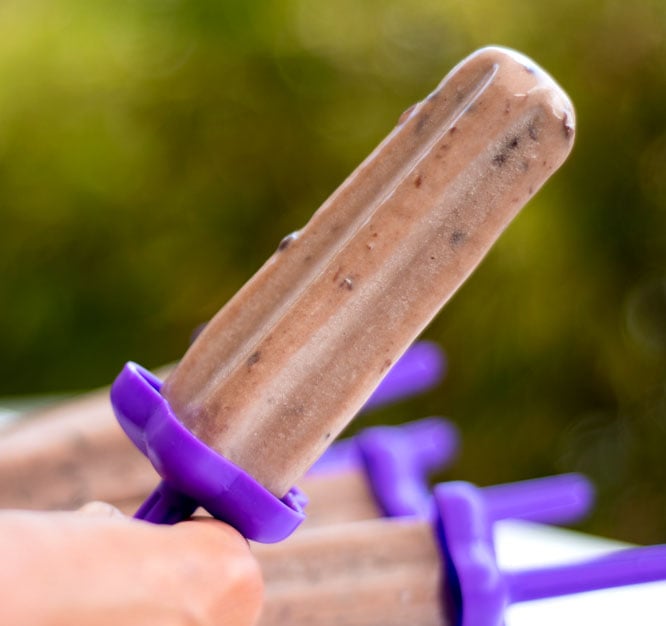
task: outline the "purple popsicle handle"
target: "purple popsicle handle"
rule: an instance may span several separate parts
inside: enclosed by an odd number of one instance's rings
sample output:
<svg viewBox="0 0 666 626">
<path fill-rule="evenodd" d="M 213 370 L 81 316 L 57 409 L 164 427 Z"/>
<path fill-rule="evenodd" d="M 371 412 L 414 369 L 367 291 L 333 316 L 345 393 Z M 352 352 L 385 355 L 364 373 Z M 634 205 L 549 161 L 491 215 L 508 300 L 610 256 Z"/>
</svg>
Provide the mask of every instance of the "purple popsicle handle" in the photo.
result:
<svg viewBox="0 0 666 626">
<path fill-rule="evenodd" d="M 578 521 L 589 512 L 594 501 L 594 489 L 590 481 L 582 474 L 571 473 L 495 486 L 483 487 L 483 494 L 487 515 L 490 520 L 496 520 L 512 518 L 551 524 L 564 524 Z"/>
<path fill-rule="evenodd" d="M 579 563 L 513 572 L 508 572 L 504 575 L 509 594 L 509 602 L 514 603 L 573 594 L 603 589 L 666 580 L 666 544 L 647 547 L 624 549 Z"/>
<path fill-rule="evenodd" d="M 311 469 L 310 475 L 351 471 L 363 472 L 377 503 L 384 514 L 389 517 L 412 515 L 429 516 L 433 506 L 429 479 L 431 474 L 446 467 L 458 452 L 460 436 L 454 423 L 439 417 L 430 417 L 396 426 L 384 426 L 367 428 L 353 437 L 334 443 Z"/>
<path fill-rule="evenodd" d="M 135 519 L 139 519 L 159 524 L 174 524 L 187 519 L 193 514 L 198 507 L 198 503 L 193 499 L 172 488 L 168 483 L 162 481 L 140 507 L 134 515 Z"/>
<path fill-rule="evenodd" d="M 174 523 L 188 517 L 199 504 L 215 517 L 232 525 L 247 538 L 266 543 L 280 541 L 293 532 L 305 517 L 303 507 L 307 501 L 296 487 L 279 500 L 251 476 L 197 439 L 174 415 L 168 402 L 160 393 L 161 381 L 136 363 L 126 364 L 111 387 L 111 400 L 118 422 L 135 445 L 146 455 L 164 481 L 140 508 L 134 517 L 158 523 Z"/>
<path fill-rule="evenodd" d="M 416 421 L 397 427 L 376 427 L 367 429 L 357 435 L 356 441 L 361 460 L 377 503 L 387 517 L 414 516 L 430 517 L 434 507 L 429 481 L 430 474 L 443 467 L 453 459 L 459 447 L 459 434 L 455 426 L 446 420 L 434 417 Z"/>
<path fill-rule="evenodd" d="M 412 345 L 388 372 L 361 410 L 368 411 L 426 391 L 439 383 L 442 379 L 446 371 L 446 361 L 443 351 L 436 343 L 425 341 L 419 341 Z"/>
<path fill-rule="evenodd" d="M 442 469 L 454 459 L 460 446 L 460 436 L 457 428 L 452 422 L 440 417 L 429 417 L 394 426 L 380 426 L 364 429 L 354 436 L 337 441 L 328 448 L 312 467 L 309 473 L 313 475 L 322 473 L 361 469 L 364 461 L 359 447 L 360 441 L 369 452 L 372 447 L 384 453 L 384 459 L 392 464 L 398 453 L 390 454 L 392 448 L 399 446 L 400 454 L 406 454 L 411 463 L 420 474 Z M 401 464 L 405 463 L 406 459 L 396 459 Z"/>
<path fill-rule="evenodd" d="M 443 590 L 443 603 L 451 613 L 451 622 L 457 626 L 502 626 L 504 622 L 504 611 L 509 604 L 609 588 L 666 580 L 666 545 L 621 550 L 602 556 L 571 564 L 507 572 L 500 571 L 496 561 L 492 531 L 493 518 L 489 517 L 482 490 L 467 483 L 457 482 L 439 485 L 435 489 L 436 512 L 435 525 L 446 570 L 446 586 Z"/>
</svg>

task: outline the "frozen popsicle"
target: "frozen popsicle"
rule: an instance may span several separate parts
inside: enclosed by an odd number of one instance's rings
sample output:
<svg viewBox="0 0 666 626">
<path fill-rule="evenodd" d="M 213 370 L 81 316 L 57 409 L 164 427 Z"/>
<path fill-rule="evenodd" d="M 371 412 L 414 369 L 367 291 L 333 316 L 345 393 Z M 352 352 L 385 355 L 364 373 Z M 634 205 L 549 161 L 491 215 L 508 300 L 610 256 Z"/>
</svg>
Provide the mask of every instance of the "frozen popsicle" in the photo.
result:
<svg viewBox="0 0 666 626">
<path fill-rule="evenodd" d="M 134 512 L 155 486 L 155 470 L 120 429 L 109 404 L 109 389 L 105 388 L 25 414 L 13 424 L 0 430 L 0 508 L 43 509 L 75 509 L 92 500 L 100 500 L 111 503 L 125 512 Z M 445 373 L 445 358 L 441 348 L 430 342 L 421 341 L 413 345 L 375 391 L 363 410 L 385 405 L 425 391 L 439 383 Z M 164 376 L 168 371 L 166 366 L 160 370 Z"/>
<path fill-rule="evenodd" d="M 293 626 L 400 626 L 415 624 L 422 626 L 499 626 L 501 621 L 462 621 L 477 598 L 488 592 L 495 580 L 490 576 L 483 577 L 482 567 L 487 566 L 491 524 L 500 519 L 526 519 L 544 522 L 573 521 L 587 513 L 591 500 L 590 484 L 583 476 L 572 474 L 506 485 L 492 492 L 466 483 L 450 483 L 436 487 L 436 504 L 429 518 L 400 518 L 362 521 L 301 531 L 286 541 L 273 546 L 256 546 L 254 550 L 260 562 L 265 583 L 265 604 L 259 626 L 276 626 L 287 623 Z M 472 508 L 470 514 L 456 516 L 460 508 L 456 499 L 461 492 Z M 459 576 L 464 584 L 464 606 L 455 600 Z M 451 551 L 457 556 L 453 567 L 443 566 Z M 447 533 L 433 531 L 446 523 Z M 468 532 L 462 539 L 455 532 L 459 530 Z"/>
<path fill-rule="evenodd" d="M 574 113 L 569 100 L 554 80 L 527 58 L 511 50 L 493 47 L 478 51 L 455 67 L 430 96 L 401 115 L 398 125 L 314 215 L 303 229 L 284 238 L 271 258 L 207 326 L 163 385 L 162 393 L 183 425 L 205 444 L 247 472 L 277 497 L 282 497 L 333 440 L 369 397 L 380 380 L 474 269 L 510 221 L 567 157 L 574 138 Z"/>
<path fill-rule="evenodd" d="M 22 418 L 0 434 L 0 508 L 39 509 L 76 509 L 91 500 L 97 499 L 117 503 L 140 494 L 144 497 L 155 485 L 155 471 L 149 462 L 132 444 L 119 427 L 109 406 L 107 388 L 39 410 Z"/>
<path fill-rule="evenodd" d="M 350 626 L 404 626 L 408 624 L 423 626 L 444 626 L 449 623 L 441 609 L 441 590 L 444 584 L 440 556 L 435 535 L 428 522 L 408 519 L 361 521 L 300 531 L 283 543 L 267 546 L 256 546 L 254 550 L 261 566 L 265 588 L 263 612 L 259 622 L 260 626 L 278 626 L 284 624 L 295 626 L 333 626 L 339 624 Z"/>
<path fill-rule="evenodd" d="M 334 443 L 297 485 L 307 496 L 307 517 L 304 521 L 304 527 L 346 523 L 385 516 L 390 517 L 421 514 L 431 508 L 430 476 L 450 464 L 457 451 L 458 433 L 452 423 L 432 417 L 397 426 L 368 428 L 354 437 Z M 135 512 L 154 487 L 154 471 L 149 467 L 139 474 L 131 465 L 125 471 L 121 457 L 114 459 L 116 472 L 103 483 L 97 476 L 95 459 L 87 458 L 87 466 L 73 469 L 69 497 L 60 507 L 71 508 L 91 500 L 100 500 L 98 493 L 111 495 L 104 500 L 127 513 Z M 23 462 L 18 469 L 23 469 L 28 480 L 36 473 L 40 476 L 28 486 L 37 491 L 37 498 L 46 496 L 48 482 L 39 464 L 28 473 Z M 5 482 L 1 474 L 4 466 L 0 458 L 0 509 L 3 505 Z M 141 455 L 134 452 L 145 465 L 149 465 Z M 30 508 L 39 508 L 32 498 Z M 88 473 L 92 473 L 92 480 L 85 482 Z M 71 492 L 76 492 L 76 500 L 72 501 Z M 109 464 L 108 455 L 101 459 Z M 57 496 L 61 495 L 56 481 Z"/>
</svg>

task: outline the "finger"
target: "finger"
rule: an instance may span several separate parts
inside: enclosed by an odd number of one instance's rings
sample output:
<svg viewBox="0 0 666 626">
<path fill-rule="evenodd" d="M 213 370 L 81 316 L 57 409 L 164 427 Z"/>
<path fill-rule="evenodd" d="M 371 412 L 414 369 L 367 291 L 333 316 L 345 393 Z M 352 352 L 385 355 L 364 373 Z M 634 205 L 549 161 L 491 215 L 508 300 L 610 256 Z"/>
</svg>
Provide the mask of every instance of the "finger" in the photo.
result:
<svg viewBox="0 0 666 626">
<path fill-rule="evenodd" d="M 92 501 L 87 503 L 78 509 L 77 513 L 93 517 L 118 518 L 125 518 L 126 516 L 118 509 L 109 503 L 98 501 Z"/>
<path fill-rule="evenodd" d="M 180 539 L 173 545 L 178 545 L 179 561 L 187 571 L 188 597 L 208 618 L 202 622 L 207 625 L 234 624 L 241 626 L 250 626 L 256 623 L 262 605 L 263 595 L 263 581 L 259 565 L 251 551 L 248 541 L 234 528 L 218 520 L 197 518 L 179 524 L 173 529 Z"/>
</svg>

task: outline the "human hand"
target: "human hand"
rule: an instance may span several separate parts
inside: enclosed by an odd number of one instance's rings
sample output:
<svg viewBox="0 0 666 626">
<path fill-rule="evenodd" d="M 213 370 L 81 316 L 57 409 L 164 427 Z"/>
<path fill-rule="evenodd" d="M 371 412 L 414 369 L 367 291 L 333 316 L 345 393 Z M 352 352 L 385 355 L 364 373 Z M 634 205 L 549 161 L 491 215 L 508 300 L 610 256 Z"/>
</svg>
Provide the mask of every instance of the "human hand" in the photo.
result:
<svg viewBox="0 0 666 626">
<path fill-rule="evenodd" d="M 0 612 L 0 623 L 9 625 L 66 626 L 81 624 L 88 626 L 217 626 L 251 626 L 258 619 L 263 589 L 259 568 L 242 536 L 229 526 L 212 519 L 187 521 L 174 526 L 159 526 L 128 518 L 109 505 L 94 503 L 77 512 L 0 511 L 0 584 L 4 591 Z"/>
</svg>

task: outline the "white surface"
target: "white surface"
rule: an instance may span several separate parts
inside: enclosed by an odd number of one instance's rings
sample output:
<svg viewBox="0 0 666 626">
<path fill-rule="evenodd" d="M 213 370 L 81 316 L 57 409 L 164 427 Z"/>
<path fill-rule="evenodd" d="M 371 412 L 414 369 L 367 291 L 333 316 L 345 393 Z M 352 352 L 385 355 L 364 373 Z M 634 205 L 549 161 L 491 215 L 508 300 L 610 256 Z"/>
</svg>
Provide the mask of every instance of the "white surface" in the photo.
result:
<svg viewBox="0 0 666 626">
<path fill-rule="evenodd" d="M 10 409 L 0 406 L 0 428 L 10 424 L 16 421 L 20 415 L 20 412 L 15 410 Z"/>
<path fill-rule="evenodd" d="M 29 412 L 40 408 L 49 406 L 79 394 L 63 393 L 61 394 L 54 394 L 35 396 L 0 398 L 0 430 L 4 427 L 17 422 L 20 418 L 27 417 Z"/>
<path fill-rule="evenodd" d="M 508 608 L 505 626 L 666 626 L 666 582 L 659 582 L 558 598 L 517 604 Z M 502 569 L 528 569 L 534 567 L 572 562 L 628 546 L 620 543 L 566 530 L 522 522 L 506 521 L 496 524 L 496 544 L 498 561 Z"/>
</svg>

